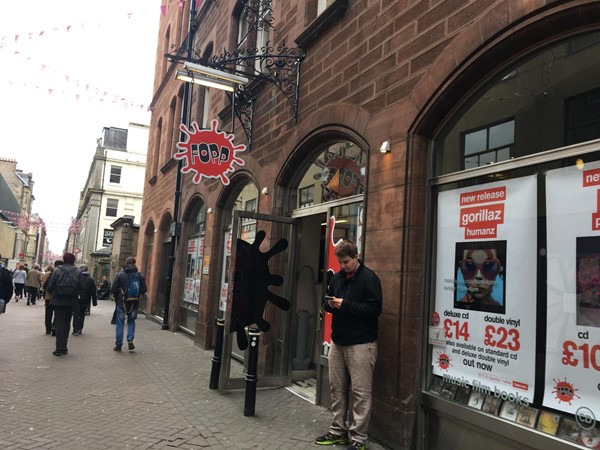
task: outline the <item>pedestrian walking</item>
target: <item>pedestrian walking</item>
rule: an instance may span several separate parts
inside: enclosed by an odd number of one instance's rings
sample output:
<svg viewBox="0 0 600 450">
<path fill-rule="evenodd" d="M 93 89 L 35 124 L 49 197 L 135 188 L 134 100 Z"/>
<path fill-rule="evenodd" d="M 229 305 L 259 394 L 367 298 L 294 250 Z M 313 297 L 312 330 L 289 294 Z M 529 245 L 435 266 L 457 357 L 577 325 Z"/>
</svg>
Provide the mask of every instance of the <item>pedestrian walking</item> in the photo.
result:
<svg viewBox="0 0 600 450">
<path fill-rule="evenodd" d="M 84 325 L 85 317 L 92 302 L 93 306 L 97 306 L 96 286 L 92 277 L 90 276 L 87 265 L 82 264 L 79 268 L 83 282 L 83 290 L 80 292 L 78 301 L 75 308 L 73 318 L 73 335 L 81 335 Z"/>
<path fill-rule="evenodd" d="M 27 295 L 27 305 L 35 305 L 38 298 L 39 291 L 42 285 L 42 273 L 38 264 L 35 264 L 32 269 L 29 270 L 26 277 Z"/>
<path fill-rule="evenodd" d="M 104 300 L 108 299 L 110 293 L 111 285 L 106 276 L 103 276 L 102 279 L 101 283 L 98 289 L 97 295 L 97 299 L 100 300 Z"/>
<path fill-rule="evenodd" d="M 62 259 L 64 264 L 58 267 L 53 270 L 48 286 L 48 290 L 51 295 L 50 303 L 54 306 L 56 342 L 56 348 L 52 355 L 59 356 L 68 354 L 68 340 L 70 329 L 71 319 L 75 305 L 78 300 L 78 296 L 83 290 L 83 284 L 79 269 L 74 266 L 75 260 L 75 256 L 71 253 L 65 253 Z"/>
<path fill-rule="evenodd" d="M 45 313 L 45 324 L 46 334 L 49 335 L 55 336 L 55 324 L 53 319 L 54 311 L 54 306 L 50 302 L 52 295 L 48 290 L 48 286 L 53 269 L 64 264 L 62 260 L 57 260 L 54 262 L 54 266 L 51 265 L 47 265 L 43 280 L 42 285 L 44 293 Z"/>
<path fill-rule="evenodd" d="M 138 313 L 140 296 L 147 292 L 147 287 L 145 279 L 135 266 L 136 260 L 132 256 L 126 259 L 126 265 L 116 276 L 112 284 L 111 292 L 114 296 L 116 303 L 116 337 L 114 351 L 120 352 L 122 347 L 124 334 L 124 324 L 125 316 L 127 316 L 127 335 L 128 349 L 131 351 L 135 349 L 134 341 L 135 333 L 135 322 Z"/>
<path fill-rule="evenodd" d="M 329 378 L 333 417 L 332 423 L 327 433 L 314 439 L 316 444 L 325 445 L 347 444 L 347 449 L 366 449 L 367 431 L 371 413 L 373 372 L 377 356 L 378 319 L 382 309 L 382 293 L 381 282 L 375 273 L 360 262 L 356 244 L 349 240 L 344 240 L 335 247 L 335 255 L 341 267 L 340 271 L 333 276 L 328 286 L 324 304 L 325 310 L 332 313 L 332 343 L 328 354 L 329 364 Z M 346 423 L 347 416 L 350 422 Z"/>
<path fill-rule="evenodd" d="M 18 300 L 23 298 L 23 292 L 25 284 L 27 273 L 25 270 L 24 266 L 20 264 L 17 269 L 13 272 L 13 280 L 16 299 L 14 300 L 18 303 Z"/>
<path fill-rule="evenodd" d="M 4 303 L 0 307 L 2 313 L 6 311 L 6 306 L 11 299 L 13 295 L 13 284 L 12 277 L 9 271 L 0 260 L 0 303 Z"/>
</svg>

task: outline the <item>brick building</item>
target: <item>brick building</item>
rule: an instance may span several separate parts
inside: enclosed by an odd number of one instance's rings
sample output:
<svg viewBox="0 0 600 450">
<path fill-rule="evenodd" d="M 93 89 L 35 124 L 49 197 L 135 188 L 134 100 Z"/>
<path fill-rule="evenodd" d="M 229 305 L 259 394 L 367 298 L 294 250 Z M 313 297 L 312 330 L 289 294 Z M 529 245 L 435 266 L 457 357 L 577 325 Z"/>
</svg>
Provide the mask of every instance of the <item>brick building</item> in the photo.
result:
<svg viewBox="0 0 600 450">
<path fill-rule="evenodd" d="M 600 99 L 600 3 L 596 1 L 463 1 L 347 0 L 207 1 L 166 4 L 160 27 L 138 259 L 150 282 L 148 314 L 164 327 L 185 331 L 203 348 L 213 348 L 219 330 L 215 317 L 225 322 L 223 361 L 218 386 L 223 389 L 242 387 L 246 354 L 232 336 L 232 279 L 239 239 L 251 242 L 264 236 L 263 253 L 285 239 L 287 250 L 270 254 L 270 271 L 283 277 L 283 284 L 269 286 L 270 291 L 290 301 L 288 312 L 269 302 L 262 316 L 273 326 L 262 334 L 260 344 L 260 384 L 290 386 L 318 404 L 329 405 L 327 370 L 328 323 L 318 312 L 331 263 L 330 248 L 340 237 L 357 240 L 363 261 L 380 275 L 384 289 L 370 437 L 394 448 L 459 449 L 540 449 L 593 447 L 600 410 L 597 391 L 599 321 L 594 312 L 599 285 L 593 275 L 600 266 L 597 187 L 599 171 Z M 180 123 L 209 128 L 212 120 L 247 147 L 226 179 L 204 178 L 194 184 L 193 175 L 180 173 L 186 162 L 173 157 L 192 135 L 178 130 Z M 248 78 L 242 85 L 228 77 L 232 94 L 194 83 L 208 76 L 193 70 L 203 66 Z"/>
</svg>

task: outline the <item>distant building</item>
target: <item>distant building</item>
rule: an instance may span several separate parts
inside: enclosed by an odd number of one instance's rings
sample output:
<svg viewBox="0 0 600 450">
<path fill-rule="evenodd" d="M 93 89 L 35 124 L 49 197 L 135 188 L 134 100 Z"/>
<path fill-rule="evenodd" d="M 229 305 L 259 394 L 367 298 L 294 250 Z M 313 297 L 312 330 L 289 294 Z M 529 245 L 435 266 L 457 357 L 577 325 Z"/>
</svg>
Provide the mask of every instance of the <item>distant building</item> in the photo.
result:
<svg viewBox="0 0 600 450">
<path fill-rule="evenodd" d="M 17 161 L 12 159 L 0 158 L 0 218 L 3 222 L 0 226 L 0 252 L 4 258 L 14 259 L 31 266 L 35 263 L 43 263 L 43 257 L 46 238 L 44 222 L 39 215 L 31 213 L 34 198 L 33 193 L 34 182 L 32 173 L 25 173 L 17 167 Z"/>
<path fill-rule="evenodd" d="M 98 139 L 96 152 L 91 163 L 87 180 L 81 192 L 77 216 L 72 221 L 67 240 L 67 250 L 76 254 L 78 264 L 91 264 L 91 254 L 110 254 L 113 237 L 112 223 L 119 217 L 129 216 L 139 221 L 141 210 L 149 126 L 145 125 L 130 123 L 128 129 L 109 127 L 103 128 L 103 136 Z M 107 272 L 99 274 L 109 276 Z"/>
</svg>

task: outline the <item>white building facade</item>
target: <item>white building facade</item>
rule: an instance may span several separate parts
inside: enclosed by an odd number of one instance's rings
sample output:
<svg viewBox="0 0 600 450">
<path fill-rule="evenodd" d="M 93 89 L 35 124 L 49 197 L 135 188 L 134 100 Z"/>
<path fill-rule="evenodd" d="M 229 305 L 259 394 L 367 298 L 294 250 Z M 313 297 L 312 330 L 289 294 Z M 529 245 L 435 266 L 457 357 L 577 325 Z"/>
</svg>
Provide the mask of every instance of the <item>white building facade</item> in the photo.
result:
<svg viewBox="0 0 600 450">
<path fill-rule="evenodd" d="M 81 193 L 77 217 L 73 221 L 69 234 L 67 250 L 76 254 L 78 264 L 90 262 L 90 254 L 95 251 L 112 246 L 113 231 L 111 225 L 116 219 L 125 215 L 134 217 L 136 222 L 140 219 L 141 213 L 149 127 L 145 125 L 130 123 L 127 129 L 112 127 L 104 127 L 102 138 L 98 138 L 98 144 L 85 185 Z"/>
</svg>

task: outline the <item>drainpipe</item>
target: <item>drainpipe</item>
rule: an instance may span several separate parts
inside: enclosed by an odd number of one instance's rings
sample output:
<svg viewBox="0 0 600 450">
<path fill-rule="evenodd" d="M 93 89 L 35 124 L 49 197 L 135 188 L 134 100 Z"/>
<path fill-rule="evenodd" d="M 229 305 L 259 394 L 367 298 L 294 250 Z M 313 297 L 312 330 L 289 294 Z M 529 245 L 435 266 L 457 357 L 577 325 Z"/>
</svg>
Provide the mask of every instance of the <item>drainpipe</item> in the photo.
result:
<svg viewBox="0 0 600 450">
<path fill-rule="evenodd" d="M 182 176 L 181 171 L 183 162 L 180 158 L 178 162 L 176 177 L 176 184 L 174 196 L 173 219 L 171 227 L 171 238 L 169 252 L 166 293 L 165 300 L 165 310 L 163 316 L 162 330 L 169 330 L 169 315 L 173 275 L 177 240 L 180 235 L 181 225 L 179 222 L 179 215 L 181 191 L 181 180 Z M 187 42 L 187 58 L 191 61 L 193 50 L 193 22 L 195 18 L 196 6 L 196 2 L 192 0 L 190 8 Z M 183 94 L 181 116 L 181 123 L 188 124 L 188 117 L 190 90 L 190 83 L 185 83 L 183 89 Z M 184 138 L 180 130 L 180 141 Z"/>
</svg>

